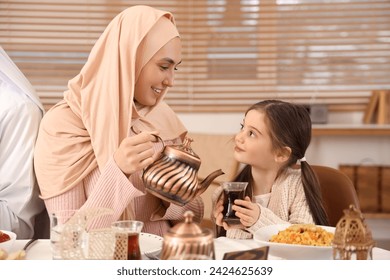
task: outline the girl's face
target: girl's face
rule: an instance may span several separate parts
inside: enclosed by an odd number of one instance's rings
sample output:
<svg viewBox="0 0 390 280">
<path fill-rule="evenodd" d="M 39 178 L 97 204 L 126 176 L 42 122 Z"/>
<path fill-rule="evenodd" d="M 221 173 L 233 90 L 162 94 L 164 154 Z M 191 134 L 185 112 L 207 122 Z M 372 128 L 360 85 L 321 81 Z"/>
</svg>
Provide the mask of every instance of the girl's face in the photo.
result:
<svg viewBox="0 0 390 280">
<path fill-rule="evenodd" d="M 172 87 L 174 83 L 174 76 L 177 65 L 181 63 L 181 39 L 177 37 L 171 40 L 158 51 L 143 68 L 135 86 L 134 99 L 143 106 L 153 106 L 164 94 L 168 87 Z"/>
<path fill-rule="evenodd" d="M 256 110 L 250 110 L 245 117 L 243 122 L 241 131 L 235 136 L 235 142 L 234 157 L 239 162 L 250 165 L 254 168 L 267 169 L 272 168 L 275 164 L 275 154 L 272 149 L 272 144 L 268 128 L 265 122 L 265 114 Z"/>
</svg>

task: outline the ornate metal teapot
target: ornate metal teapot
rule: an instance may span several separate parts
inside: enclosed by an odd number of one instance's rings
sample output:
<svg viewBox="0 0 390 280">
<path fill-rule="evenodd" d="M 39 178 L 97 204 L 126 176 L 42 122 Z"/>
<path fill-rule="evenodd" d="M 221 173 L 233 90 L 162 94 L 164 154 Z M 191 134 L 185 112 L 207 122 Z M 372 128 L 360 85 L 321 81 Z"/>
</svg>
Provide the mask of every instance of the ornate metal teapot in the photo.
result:
<svg viewBox="0 0 390 280">
<path fill-rule="evenodd" d="M 145 169 L 143 173 L 142 178 L 148 192 L 169 202 L 182 206 L 189 202 L 196 197 L 202 194 L 216 177 L 224 174 L 224 172 L 220 169 L 213 172 L 206 177 L 203 181 L 199 183 L 197 174 L 201 163 L 200 159 L 193 151 L 190 146 L 190 145 L 193 140 L 189 138 L 185 138 L 182 145 L 171 145 L 165 146 L 159 158 Z M 162 142 L 162 138 L 158 137 L 157 138 Z"/>
</svg>

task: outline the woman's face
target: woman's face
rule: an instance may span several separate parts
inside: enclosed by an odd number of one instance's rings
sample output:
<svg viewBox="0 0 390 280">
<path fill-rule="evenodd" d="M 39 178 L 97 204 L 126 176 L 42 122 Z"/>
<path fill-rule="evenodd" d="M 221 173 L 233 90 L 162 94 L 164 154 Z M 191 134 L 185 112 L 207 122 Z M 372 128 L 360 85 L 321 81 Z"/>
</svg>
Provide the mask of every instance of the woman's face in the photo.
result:
<svg viewBox="0 0 390 280">
<path fill-rule="evenodd" d="M 160 97 L 164 95 L 168 87 L 172 87 L 174 83 L 174 76 L 177 65 L 181 63 L 181 39 L 177 37 L 171 40 L 158 51 L 142 69 L 135 87 L 134 99 L 143 106 L 152 106 L 156 104 Z"/>
<path fill-rule="evenodd" d="M 272 149 L 272 144 L 269 132 L 269 130 L 265 121 L 265 114 L 256 110 L 250 110 L 245 117 L 243 122 L 241 131 L 235 135 L 235 142 L 234 157 L 239 162 L 250 165 L 254 168 L 267 169 L 275 165 L 275 154 Z"/>
</svg>

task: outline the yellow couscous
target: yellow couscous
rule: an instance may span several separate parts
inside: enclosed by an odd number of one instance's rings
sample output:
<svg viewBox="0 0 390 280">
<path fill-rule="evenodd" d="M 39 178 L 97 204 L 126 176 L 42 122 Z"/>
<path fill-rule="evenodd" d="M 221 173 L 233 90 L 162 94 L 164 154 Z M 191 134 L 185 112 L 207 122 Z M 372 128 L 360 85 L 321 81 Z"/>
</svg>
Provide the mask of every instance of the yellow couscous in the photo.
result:
<svg viewBox="0 0 390 280">
<path fill-rule="evenodd" d="M 270 241 L 273 242 L 291 244 L 307 245 L 316 246 L 330 246 L 333 240 L 334 234 L 329 232 L 318 226 L 311 224 L 295 224 L 290 226 L 284 230 L 278 232 L 278 234 L 274 235 L 270 238 Z"/>
</svg>

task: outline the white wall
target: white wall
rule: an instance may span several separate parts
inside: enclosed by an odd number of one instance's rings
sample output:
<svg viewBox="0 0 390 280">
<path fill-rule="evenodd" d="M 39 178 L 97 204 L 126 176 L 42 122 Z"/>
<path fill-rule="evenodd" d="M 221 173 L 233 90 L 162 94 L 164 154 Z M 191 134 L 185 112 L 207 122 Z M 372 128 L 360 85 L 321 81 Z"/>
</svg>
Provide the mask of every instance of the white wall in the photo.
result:
<svg viewBox="0 0 390 280">
<path fill-rule="evenodd" d="M 313 138 L 307 152 L 306 157 L 309 163 L 314 164 L 327 165 L 338 169 L 339 164 L 371 164 L 390 165 L 390 136 L 372 136 L 317 136 Z M 219 134 L 233 134 L 239 131 L 243 117 L 243 113 L 200 113 L 194 114 L 180 113 L 179 116 L 190 132 L 198 133 Z M 328 116 L 328 124 L 360 124 L 363 116 L 362 113 L 333 113 Z"/>
<path fill-rule="evenodd" d="M 308 150 L 307 151 L 307 158 L 309 163 L 331 166 L 337 168 L 338 168 L 339 164 L 367 164 L 390 165 L 390 136 L 318 136 L 313 138 Z"/>
<path fill-rule="evenodd" d="M 233 134 L 239 131 L 244 115 L 244 113 L 199 113 L 195 114 L 180 113 L 179 116 L 186 126 L 189 131 L 195 133 L 221 134 Z"/>
</svg>

